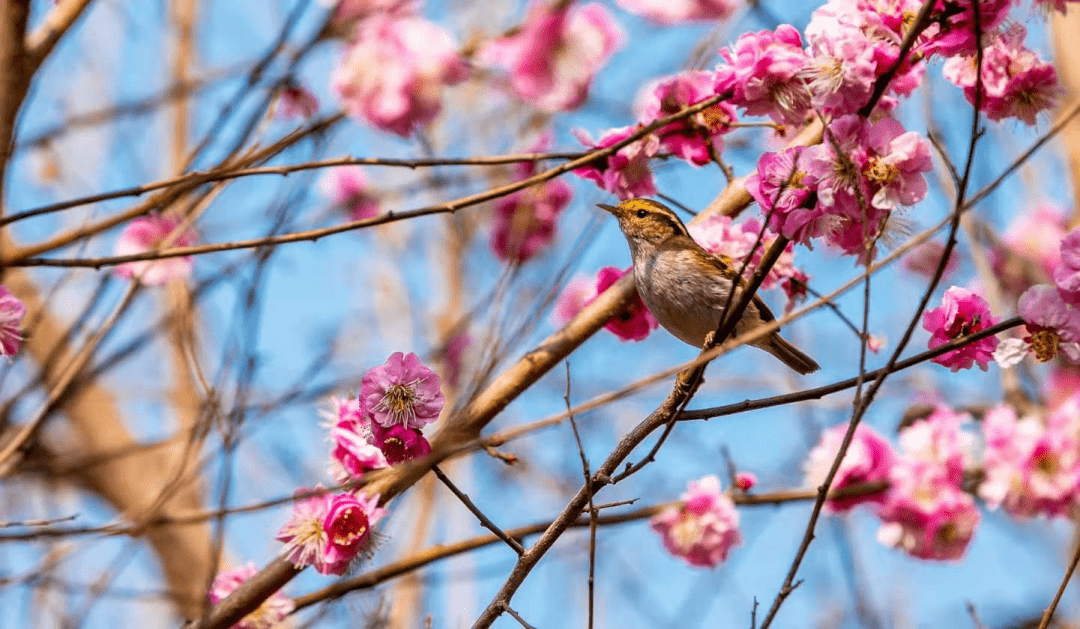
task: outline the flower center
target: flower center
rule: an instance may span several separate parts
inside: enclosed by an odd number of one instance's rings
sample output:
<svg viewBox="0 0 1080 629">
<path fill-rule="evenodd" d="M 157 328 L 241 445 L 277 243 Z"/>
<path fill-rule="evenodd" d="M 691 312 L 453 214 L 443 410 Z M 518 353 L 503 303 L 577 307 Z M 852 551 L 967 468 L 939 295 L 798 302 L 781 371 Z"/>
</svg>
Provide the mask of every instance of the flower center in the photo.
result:
<svg viewBox="0 0 1080 629">
<path fill-rule="evenodd" d="M 974 332 L 979 330 L 980 315 L 975 314 L 970 321 L 958 316 L 947 330 L 947 335 L 951 338 L 958 338 L 962 336 L 966 336 Z"/>
<path fill-rule="evenodd" d="M 681 551 L 687 551 L 696 543 L 700 540 L 702 534 L 703 528 L 701 519 L 684 513 L 679 522 L 672 527 L 671 532 L 671 537 Z"/>
<path fill-rule="evenodd" d="M 869 159 L 864 170 L 865 177 L 871 182 L 882 186 L 886 186 L 896 179 L 899 174 L 899 169 L 886 163 L 879 157 L 876 156 Z"/>
<path fill-rule="evenodd" d="M 715 134 L 724 130 L 731 122 L 731 117 L 728 112 L 720 104 L 716 104 L 700 112 L 700 116 L 702 121 L 709 131 Z"/>
<path fill-rule="evenodd" d="M 1048 476 L 1055 474 L 1059 468 L 1059 464 L 1057 460 L 1053 455 L 1047 453 L 1040 456 L 1036 461 L 1036 468 L 1042 473 Z"/>
<path fill-rule="evenodd" d="M 1058 335 L 1055 331 L 1048 329 L 1040 329 L 1031 333 L 1029 340 L 1032 350 L 1040 362 L 1046 362 L 1056 356 L 1060 339 Z"/>
<path fill-rule="evenodd" d="M 355 523 L 349 518 L 357 511 L 354 507 L 346 510 L 336 519 L 334 528 L 335 530 L 332 540 L 335 545 L 342 546 L 351 546 L 361 541 L 366 534 L 368 529 L 367 517 L 360 511 L 359 517 L 355 519 Z"/>
<path fill-rule="evenodd" d="M 403 425 L 407 425 L 415 416 L 414 406 L 417 401 L 416 387 L 419 383 L 419 379 L 409 383 L 392 385 L 387 389 L 376 408 L 389 414 L 393 422 L 399 422 Z"/>
<path fill-rule="evenodd" d="M 327 539 L 327 535 L 321 520 L 317 518 L 309 518 L 296 523 L 288 532 L 293 536 L 284 546 L 283 553 L 289 555 L 295 549 L 300 549 L 299 561 L 298 565 L 306 565 L 311 563 L 324 552 Z"/>
</svg>

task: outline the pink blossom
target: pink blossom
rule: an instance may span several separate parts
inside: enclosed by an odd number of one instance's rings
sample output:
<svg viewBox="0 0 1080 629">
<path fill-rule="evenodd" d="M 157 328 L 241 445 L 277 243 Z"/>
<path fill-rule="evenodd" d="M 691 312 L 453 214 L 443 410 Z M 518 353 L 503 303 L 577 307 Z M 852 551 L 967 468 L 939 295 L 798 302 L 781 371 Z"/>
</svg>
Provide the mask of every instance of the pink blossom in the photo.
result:
<svg viewBox="0 0 1080 629">
<path fill-rule="evenodd" d="M 874 43 L 864 30 L 851 24 L 837 23 L 835 27 L 822 36 L 810 38 L 809 61 L 802 73 L 808 83 L 814 105 L 827 115 L 837 116 L 852 114 L 868 102 L 878 73 Z"/>
<path fill-rule="evenodd" d="M 330 506 L 330 497 L 327 493 L 298 499 L 293 505 L 292 517 L 278 532 L 274 539 L 285 543 L 281 553 L 295 566 L 299 568 L 314 564 L 319 572 L 326 573 L 325 555 L 328 543 L 328 536 L 324 526 L 326 516 Z M 297 495 L 311 492 L 311 489 L 302 488 L 297 491 Z M 319 490 L 322 486 L 316 486 L 315 490 Z"/>
<path fill-rule="evenodd" d="M 756 475 L 750 472 L 738 472 L 735 477 L 735 487 L 744 493 L 747 492 L 757 484 L 757 479 Z"/>
<path fill-rule="evenodd" d="M 932 278 L 941 262 L 946 247 L 943 243 L 935 240 L 923 243 L 902 258 L 902 265 L 905 270 L 928 278 Z M 954 249 L 945 263 L 942 276 L 943 280 L 957 272 L 960 265 L 959 259 Z"/>
<path fill-rule="evenodd" d="M 966 289 L 954 286 L 945 292 L 942 305 L 925 313 L 923 317 L 923 327 L 932 334 L 928 344 L 929 349 L 934 349 L 955 339 L 975 333 L 998 323 L 999 319 L 992 316 L 987 302 L 981 296 Z M 999 342 L 995 336 L 990 336 L 950 351 L 933 359 L 933 362 L 949 368 L 953 372 L 963 369 L 968 369 L 977 363 L 980 369 L 985 371 Z"/>
<path fill-rule="evenodd" d="M 693 21 L 723 21 L 731 17 L 737 6 L 736 0 L 616 0 L 616 4 L 627 11 L 640 15 L 655 23 L 663 25 L 670 25 Z"/>
<path fill-rule="evenodd" d="M 385 427 L 376 423 L 371 425 L 374 444 L 379 448 L 389 464 L 394 465 L 430 454 L 431 450 L 430 444 L 419 430 L 408 426 L 396 425 Z"/>
<path fill-rule="evenodd" d="M 696 114 L 655 131 L 662 149 L 697 166 L 708 164 L 713 160 L 713 153 L 719 155 L 723 149 L 722 135 L 730 130 L 730 126 L 736 119 L 734 106 L 722 101 Z M 717 94 L 715 73 L 704 71 L 690 71 L 665 78 L 646 88 L 637 108 L 640 112 L 639 122 L 645 125 L 676 113 L 689 106 L 696 104 Z"/>
<path fill-rule="evenodd" d="M 331 475 L 337 483 L 343 483 L 349 480 L 361 478 L 367 472 L 383 468 L 389 465 L 380 448 L 372 442 L 372 424 L 365 418 L 357 419 L 348 418 L 337 421 L 331 429 L 330 434 L 333 445 L 331 452 Z"/>
<path fill-rule="evenodd" d="M 1058 82 L 1054 67 L 1024 45 L 1025 29 L 1017 22 L 995 36 L 989 37 L 990 43 L 984 47 L 981 76 L 983 91 L 980 106 L 990 120 L 1000 120 L 1009 117 L 1014 117 L 1034 126 L 1038 114 L 1053 108 L 1063 91 Z M 974 52 L 966 56 L 953 57 L 945 62 L 943 73 L 946 79 L 963 89 L 965 98 L 974 105 L 978 75 L 975 66 Z"/>
<path fill-rule="evenodd" d="M 276 105 L 275 114 L 278 118 L 287 120 L 298 118 L 309 119 L 319 112 L 319 103 L 317 97 L 310 91 L 301 85 L 295 84 L 287 84 L 280 91 Z"/>
<path fill-rule="evenodd" d="M 295 610 L 294 601 L 277 590 L 263 601 L 260 606 L 233 625 L 231 629 L 273 629 L 283 625 L 285 618 Z M 240 584 L 253 577 L 258 571 L 253 561 L 246 564 L 220 573 L 215 577 L 208 594 L 211 604 L 215 605 L 232 593 Z"/>
<path fill-rule="evenodd" d="M 580 177 L 594 181 L 597 185 L 624 200 L 633 197 L 654 195 L 656 190 L 653 178 L 647 161 L 658 154 L 659 142 L 655 135 L 650 135 L 624 146 L 613 155 L 595 160 L 588 165 L 575 169 L 574 174 Z M 591 149 L 609 147 L 633 134 L 638 129 L 631 127 L 608 130 L 596 143 L 583 131 L 576 129 L 572 131 L 581 143 Z"/>
<path fill-rule="evenodd" d="M 908 461 L 923 461 L 939 466 L 947 479 L 958 487 L 962 484 L 964 470 L 972 465 L 973 453 L 975 449 L 975 436 L 964 429 L 965 424 L 971 423 L 971 417 L 968 413 L 956 412 L 946 406 L 938 405 L 930 415 L 902 429 L 898 437 L 903 456 Z"/>
<path fill-rule="evenodd" d="M 927 53 L 935 53 L 948 56 L 974 54 L 978 41 L 975 34 L 981 31 L 982 37 L 998 28 L 1006 19 L 1015 0 L 939 0 L 934 12 L 940 15 L 946 10 L 952 11 L 959 8 L 959 12 L 948 17 L 940 28 L 934 30 L 929 42 L 924 49 Z M 979 14 L 977 20 L 973 7 L 974 2 L 978 2 Z"/>
<path fill-rule="evenodd" d="M 880 482 L 887 479 L 895 456 L 889 443 L 870 427 L 860 424 L 856 429 L 849 447 L 834 478 L 831 491 L 863 484 Z M 804 466 L 807 483 L 815 488 L 823 484 L 836 457 L 848 428 L 847 424 L 840 424 L 823 432 L 820 443 L 812 449 Z M 829 499 L 824 506 L 831 512 L 847 512 L 859 504 L 880 502 L 884 496 L 883 491 L 855 496 Z"/>
<path fill-rule="evenodd" d="M 605 325 L 606 329 L 614 334 L 622 341 L 640 341 L 645 339 L 659 324 L 640 298 L 635 294 L 623 311 L 616 315 Z M 601 294 L 622 277 L 631 272 L 632 268 L 621 270 L 614 267 L 605 267 L 598 272 L 596 294 Z"/>
<path fill-rule="evenodd" d="M 1025 320 L 1027 335 L 1023 340 L 1029 351 L 1035 355 L 1038 361 L 1045 362 L 1060 354 L 1072 363 L 1080 363 L 1080 312 L 1065 302 L 1056 289 L 1048 285 L 1036 285 L 1026 291 L 1021 295 L 1018 306 L 1018 314 Z"/>
<path fill-rule="evenodd" d="M 337 206 L 345 209 L 351 220 L 360 220 L 378 215 L 380 211 L 380 204 L 378 198 L 371 192 L 369 183 L 362 167 L 358 165 L 347 165 L 329 168 L 319 180 L 319 186 L 323 194 Z"/>
<path fill-rule="evenodd" d="M 550 180 L 513 193 L 496 201 L 490 244 L 493 251 L 503 261 L 522 263 L 538 255 L 555 240 L 558 217 L 572 199 L 573 191 L 567 183 L 557 180 Z M 516 178 L 520 180 L 527 179 L 537 173 L 537 162 L 523 162 L 515 165 Z M 552 142 L 550 134 L 544 134 L 529 148 L 527 152 L 541 152 L 549 150 Z"/>
<path fill-rule="evenodd" d="M 0 284 L 0 356 L 11 356 L 18 352 L 21 340 L 19 328 L 26 311 L 25 305 L 4 286 Z"/>
<path fill-rule="evenodd" d="M 801 124 L 810 109 L 810 93 L 802 77 L 808 62 L 798 30 L 788 24 L 782 24 L 773 31 L 764 30 L 741 35 L 731 48 L 725 47 L 718 52 L 733 72 L 734 92 L 731 102 L 744 108 L 748 115 L 767 115 L 779 124 Z"/>
<path fill-rule="evenodd" d="M 184 221 L 183 217 L 155 214 L 134 219 L 125 227 L 118 240 L 114 251 L 115 255 L 120 256 L 150 252 L 169 242 L 171 247 L 182 247 L 194 245 L 198 238 L 193 231 L 187 230 L 174 236 L 173 233 Z M 161 285 L 173 280 L 183 279 L 190 275 L 193 267 L 193 258 L 188 256 L 151 260 L 146 260 L 123 263 L 117 266 L 115 271 L 119 276 L 127 278 L 139 278 L 142 284 L 149 286 Z"/>
<path fill-rule="evenodd" d="M 442 87 L 463 81 L 468 73 L 451 35 L 439 26 L 418 17 L 392 17 L 385 15 L 375 15 L 359 22 L 355 40 L 342 62 L 333 72 L 332 84 L 350 116 L 363 119 L 380 129 L 408 137 L 416 127 L 434 120 L 440 111 Z"/>
<path fill-rule="evenodd" d="M 595 75 L 606 63 L 623 40 L 623 33 L 609 11 L 600 4 L 591 3 L 572 8 L 570 3 L 552 4 L 537 1 L 532 4 L 527 18 L 515 34 L 493 40 L 484 45 L 477 54 L 477 60 L 482 64 L 508 68 L 511 73 L 511 86 L 521 99 L 542 110 L 561 111 L 576 109 L 586 100 L 590 83 Z"/>
<path fill-rule="evenodd" d="M 440 389 L 440 381 L 438 375 L 423 364 L 414 353 L 405 354 L 397 352 L 389 357 L 386 363 L 367 372 L 362 379 L 360 398 L 362 405 L 371 416 L 374 422 L 388 428 L 397 425 L 406 426 L 419 429 L 437 419 L 444 405 L 444 397 Z"/>
<path fill-rule="evenodd" d="M 764 153 L 758 160 L 757 170 L 747 178 L 746 189 L 757 202 L 770 228 L 796 242 L 812 247 L 812 239 L 829 233 L 835 221 L 828 217 L 823 208 L 816 203 L 817 176 L 808 170 L 809 160 L 803 158 L 805 147 L 799 146 L 776 153 Z"/>
<path fill-rule="evenodd" d="M 1066 235 L 1065 224 L 1066 220 L 1065 213 L 1061 208 L 1047 203 L 1041 203 L 1032 208 L 1028 208 L 1021 212 L 1016 219 L 1012 221 L 1002 236 L 1003 243 L 1016 254 L 1035 262 L 1045 277 L 1033 277 L 1022 269 L 1013 269 L 1006 265 L 1001 255 L 995 256 L 994 265 L 995 272 L 1011 290 L 1018 294 L 1035 284 L 1050 278 L 1061 261 L 1061 242 Z"/>
<path fill-rule="evenodd" d="M 1055 362 L 1051 364 L 1049 372 L 1043 381 L 1041 391 L 1046 403 L 1047 408 L 1053 409 L 1080 392 L 1080 367 L 1066 362 Z"/>
<path fill-rule="evenodd" d="M 379 495 L 368 497 L 362 493 L 357 495 L 347 494 L 338 494 L 329 497 L 323 527 L 326 533 L 327 541 L 322 563 L 315 563 L 316 570 L 323 574 L 342 575 L 352 561 L 365 547 L 370 537 L 371 529 L 386 512 L 378 506 Z"/>
<path fill-rule="evenodd" d="M 1053 272 L 1053 279 L 1063 300 L 1074 306 L 1080 306 L 1080 228 L 1070 231 L 1061 241 L 1060 248 L 1061 264 Z"/>
<path fill-rule="evenodd" d="M 712 214 L 688 227 L 690 234 L 701 246 L 736 270 L 746 263 L 744 276 L 749 279 L 765 253 L 776 239 L 776 234 L 766 229 L 763 234 L 761 222 L 753 217 L 735 225 L 731 217 Z M 767 289 L 779 286 L 786 280 L 793 278 L 806 282 L 809 278 L 794 267 L 794 243 L 789 243 L 763 281 L 760 288 Z M 761 243 L 757 241 L 759 234 L 762 234 Z"/>
<path fill-rule="evenodd" d="M 884 544 L 901 549 L 915 558 L 939 560 L 956 560 L 962 557 L 975 532 L 981 517 L 973 499 L 959 488 L 940 465 L 932 462 L 902 458 L 896 462 L 889 475 L 890 489 L 879 513 L 882 523 L 877 538 Z"/>
<path fill-rule="evenodd" d="M 688 489 L 681 497 L 683 504 L 679 507 L 669 508 L 650 519 L 650 527 L 661 536 L 663 545 L 668 552 L 694 566 L 715 567 L 726 559 L 731 549 L 742 542 L 738 526 L 739 516 L 731 499 L 722 492 L 718 477 L 711 475 L 689 483 Z"/>
<path fill-rule="evenodd" d="M 1075 398 L 1053 411 L 1045 422 L 1035 415 L 1018 418 L 1012 407 L 1000 405 L 984 415 L 983 428 L 986 442 L 985 457 L 985 478 L 979 487 L 979 494 L 993 510 L 1001 506 L 1010 514 L 1020 517 L 1043 515 L 1054 517 L 1067 515 L 1080 491 L 1080 441 L 1074 429 L 1075 402 Z"/>
<path fill-rule="evenodd" d="M 597 294 L 594 280 L 584 276 L 578 276 L 570 280 L 557 299 L 551 316 L 554 326 L 563 327 L 581 312 L 585 305 L 594 299 Z"/>
</svg>

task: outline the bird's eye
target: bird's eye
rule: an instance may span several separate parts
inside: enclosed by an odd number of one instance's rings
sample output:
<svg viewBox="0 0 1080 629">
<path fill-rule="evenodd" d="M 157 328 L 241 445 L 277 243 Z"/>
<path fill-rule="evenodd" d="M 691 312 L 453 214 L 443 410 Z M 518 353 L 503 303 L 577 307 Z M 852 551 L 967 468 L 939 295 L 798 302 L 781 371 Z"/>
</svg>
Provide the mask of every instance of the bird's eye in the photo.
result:
<svg viewBox="0 0 1080 629">
<path fill-rule="evenodd" d="M 644 218 L 648 215 L 648 211 L 644 209 L 639 209 L 636 213 L 637 217 L 640 218 Z"/>
</svg>

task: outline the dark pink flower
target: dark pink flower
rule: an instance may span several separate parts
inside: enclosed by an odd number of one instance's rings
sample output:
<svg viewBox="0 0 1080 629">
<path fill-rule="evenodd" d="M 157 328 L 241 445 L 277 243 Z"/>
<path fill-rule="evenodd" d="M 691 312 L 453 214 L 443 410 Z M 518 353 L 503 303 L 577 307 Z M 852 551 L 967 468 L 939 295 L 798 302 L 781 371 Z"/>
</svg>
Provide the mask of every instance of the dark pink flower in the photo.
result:
<svg viewBox="0 0 1080 629">
<path fill-rule="evenodd" d="M 174 236 L 173 233 L 184 221 L 182 217 L 170 215 L 150 215 L 132 220 L 125 228 L 118 239 L 114 252 L 118 256 L 142 253 L 153 251 L 167 242 L 171 242 L 170 247 L 183 247 L 195 244 L 197 237 L 193 231 L 187 230 Z M 193 260 L 191 256 L 184 256 L 153 260 L 147 260 L 123 263 L 116 267 L 115 272 L 123 278 L 139 278 L 142 284 L 149 286 L 161 285 L 173 280 L 183 279 L 189 276 L 193 267 Z"/>
<path fill-rule="evenodd" d="M 731 499 L 722 492 L 718 477 L 711 475 L 689 483 L 688 490 L 681 496 L 683 504 L 679 507 L 671 507 L 650 519 L 650 527 L 661 536 L 663 545 L 668 552 L 694 566 L 715 567 L 726 559 L 731 549 L 743 541 L 738 528 L 739 516 Z"/>
<path fill-rule="evenodd" d="M 374 422 L 371 427 L 374 443 L 381 451 L 390 465 L 394 465 L 430 454 L 431 450 L 430 444 L 419 430 L 408 426 L 396 425 L 387 428 Z"/>
<path fill-rule="evenodd" d="M 288 84 L 280 90 L 276 106 L 275 115 L 279 118 L 287 120 L 296 118 L 309 119 L 319 112 L 319 103 L 317 97 L 310 91 L 301 85 L 295 84 Z"/>
<path fill-rule="evenodd" d="M 440 380 L 436 373 L 424 365 L 414 353 L 405 354 L 397 352 L 390 356 L 385 364 L 370 370 L 362 378 L 360 401 L 375 423 L 388 427 L 400 425 L 419 429 L 437 419 L 443 407 L 445 400 L 440 388 Z"/>
<path fill-rule="evenodd" d="M 605 325 L 606 329 L 614 334 L 622 341 L 637 341 L 644 340 L 659 324 L 636 293 L 625 309 L 614 317 Z M 605 267 L 598 272 L 596 294 L 601 294 L 622 277 L 632 271 L 632 269 L 620 270 L 614 267 Z"/>
<path fill-rule="evenodd" d="M 330 497 L 327 493 L 299 499 L 294 503 L 291 517 L 274 538 L 285 543 L 281 553 L 298 569 L 313 564 L 319 572 L 325 573 L 325 554 L 329 538 L 324 527 L 325 517 L 329 510 Z M 298 495 L 312 491 L 311 489 L 302 488 L 297 491 Z M 322 486 L 315 486 L 316 491 Z"/>
<path fill-rule="evenodd" d="M 811 95 L 803 77 L 808 61 L 799 32 L 792 25 L 782 24 L 773 31 L 764 30 L 741 35 L 731 48 L 721 48 L 719 53 L 733 72 L 734 94 L 730 102 L 741 107 L 750 115 L 767 115 L 779 124 L 801 124 L 810 110 Z"/>
<path fill-rule="evenodd" d="M 1061 263 L 1053 272 L 1053 279 L 1063 300 L 1074 306 L 1080 306 L 1080 227 L 1070 232 L 1060 241 L 1060 255 Z"/>
<path fill-rule="evenodd" d="M 319 186 L 323 194 L 336 205 L 344 209 L 352 220 L 360 220 L 378 215 L 380 211 L 380 203 L 378 197 L 371 192 L 369 183 L 362 167 L 358 165 L 347 165 L 328 168 L 319 181 Z"/>
<path fill-rule="evenodd" d="M 747 492 L 758 483 L 756 475 L 750 472 L 737 472 L 735 479 L 735 485 L 741 492 Z"/>
<path fill-rule="evenodd" d="M 659 148 L 659 139 L 654 135 L 649 135 L 625 146 L 612 155 L 595 160 L 588 165 L 575 169 L 574 174 L 580 177 L 594 181 L 598 186 L 622 199 L 626 199 L 639 196 L 649 196 L 656 193 L 653 177 L 648 165 L 649 159 L 657 155 Z M 572 131 L 581 143 L 590 149 L 607 147 L 627 138 L 637 130 L 633 127 L 608 130 L 596 143 L 583 131 L 576 129 Z"/>
<path fill-rule="evenodd" d="M 757 202 L 770 228 L 796 242 L 812 247 L 812 239 L 829 233 L 834 222 L 817 203 L 817 176 L 808 170 L 809 160 L 803 158 L 805 147 L 799 146 L 776 153 L 764 153 L 759 159 L 756 171 L 747 178 L 746 189 Z"/>
<path fill-rule="evenodd" d="M 1054 67 L 1024 45 L 1025 29 L 1019 24 L 1014 24 L 994 36 L 988 36 L 989 43 L 984 45 L 981 77 L 983 89 L 980 107 L 992 121 L 1014 116 L 1030 125 L 1035 125 L 1037 115 L 1054 107 L 1064 89 L 1059 85 Z M 974 105 L 978 74 L 975 67 L 975 56 L 973 52 L 967 56 L 953 57 L 946 61 L 943 70 L 945 78 L 963 89 L 965 98 Z"/>
<path fill-rule="evenodd" d="M 1034 414 L 1019 419 L 1014 409 L 1003 404 L 984 415 L 983 427 L 986 443 L 984 467 L 985 478 L 979 487 L 979 494 L 993 510 L 1000 507 L 1012 515 L 1022 517 L 1041 515 L 1052 517 L 1067 515 L 1080 493 L 1080 441 L 1075 429 L 1080 409 L 1075 396 L 1058 407 L 1045 421 Z"/>
<path fill-rule="evenodd" d="M 361 493 L 356 495 L 348 494 L 338 494 L 329 497 L 328 505 L 323 525 L 327 537 L 327 541 L 322 564 L 315 563 L 316 570 L 323 574 L 341 575 L 357 555 L 364 549 L 370 537 L 371 529 L 386 511 L 378 506 L 379 495 L 369 497 Z"/>
<path fill-rule="evenodd" d="M 283 625 L 285 618 L 295 610 L 294 601 L 277 590 L 263 601 L 258 607 L 232 626 L 232 629 L 274 629 Z M 208 594 L 211 604 L 215 605 L 232 593 L 239 585 L 254 576 L 258 571 L 253 561 L 246 564 L 221 572 L 215 577 Z"/>
<path fill-rule="evenodd" d="M 940 16 L 948 10 L 951 14 L 940 28 L 935 28 L 924 49 L 928 53 L 935 53 L 948 56 L 961 55 L 973 55 L 976 50 L 978 40 L 976 36 L 976 21 L 984 39 L 1005 21 L 1015 0 L 938 0 L 934 12 Z M 978 1 L 979 14 L 977 21 L 973 6 Z"/>
<path fill-rule="evenodd" d="M 856 429 L 851 443 L 841 463 L 832 485 L 832 491 L 852 486 L 883 481 L 887 479 L 895 457 L 892 448 L 888 442 L 870 427 L 860 424 Z M 839 451 L 848 426 L 842 423 L 823 432 L 821 440 L 810 453 L 804 467 L 807 483 L 813 487 L 818 487 L 824 482 Z M 826 502 L 826 508 L 832 512 L 845 512 L 862 503 L 881 503 L 885 492 L 879 492 L 842 498 L 831 499 Z"/>
<path fill-rule="evenodd" d="M 333 447 L 331 451 L 331 475 L 337 483 L 343 483 L 349 480 L 361 478 L 367 472 L 387 467 L 388 463 L 379 447 L 372 442 L 372 423 L 365 418 L 356 419 L 348 417 L 336 421 L 330 432 Z"/>
<path fill-rule="evenodd" d="M 991 314 L 988 303 L 981 296 L 966 289 L 954 286 L 945 292 L 942 305 L 925 313 L 923 317 L 923 327 L 932 334 L 928 344 L 929 349 L 933 349 L 960 337 L 969 335 L 995 325 L 999 320 Z M 932 361 L 955 371 L 971 368 L 972 364 L 978 364 L 979 368 L 985 371 L 999 342 L 995 335 L 947 352 Z"/>
<path fill-rule="evenodd" d="M 552 322 L 559 327 L 565 326 L 571 320 L 591 301 L 597 296 L 595 280 L 584 276 L 578 276 L 570 280 L 557 299 L 552 314 Z"/>
<path fill-rule="evenodd" d="M 714 152 L 718 156 L 723 150 L 722 135 L 730 130 L 730 124 L 736 121 L 735 107 L 725 102 L 721 102 L 705 110 L 655 131 L 662 149 L 697 166 L 705 165 L 712 161 Z M 676 113 L 689 106 L 696 104 L 717 94 L 715 73 L 704 71 L 690 71 L 665 78 L 646 88 L 637 108 L 640 112 L 639 122 L 645 125 Z"/>
<path fill-rule="evenodd" d="M 21 340 L 19 328 L 26 311 L 25 305 L 4 286 L 0 284 L 0 356 L 11 356 L 18 352 Z"/>
<path fill-rule="evenodd" d="M 573 110 L 587 99 L 589 85 L 594 77 L 621 44 L 623 33 L 609 11 L 600 4 L 591 3 L 572 8 L 570 3 L 556 4 L 534 2 L 525 21 L 515 34 L 490 41 L 477 53 L 477 60 L 482 64 L 508 68 L 511 73 L 511 86 L 521 99 L 538 108 L 547 111 Z"/>
<path fill-rule="evenodd" d="M 730 18 L 737 6 L 736 0 L 616 0 L 616 4 L 627 11 L 643 16 L 653 22 L 663 25 L 670 25 L 694 21 L 722 21 Z"/>
<path fill-rule="evenodd" d="M 419 17 L 392 17 L 385 15 L 375 15 L 361 21 L 357 27 L 356 39 L 332 77 L 333 86 L 350 116 L 363 119 L 380 129 L 407 137 L 417 128 L 435 119 L 441 109 L 442 86 L 461 82 L 467 77 L 468 71 L 450 34 L 440 27 Z"/>
</svg>

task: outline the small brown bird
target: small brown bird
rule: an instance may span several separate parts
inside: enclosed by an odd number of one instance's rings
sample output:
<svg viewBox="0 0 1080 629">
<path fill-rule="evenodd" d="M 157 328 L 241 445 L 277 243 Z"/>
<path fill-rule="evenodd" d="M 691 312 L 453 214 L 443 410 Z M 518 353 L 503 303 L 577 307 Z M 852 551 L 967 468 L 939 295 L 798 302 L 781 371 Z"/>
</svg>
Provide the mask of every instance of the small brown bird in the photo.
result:
<svg viewBox="0 0 1080 629">
<path fill-rule="evenodd" d="M 623 200 L 618 206 L 598 205 L 615 216 L 630 248 L 633 261 L 635 285 L 644 303 L 663 327 L 682 341 L 701 348 L 707 335 L 717 330 L 722 312 L 737 278 L 742 283 L 735 270 L 718 257 L 708 252 L 693 240 L 684 224 L 672 210 L 657 201 L 641 198 Z M 751 344 L 770 353 L 796 372 L 806 374 L 819 370 L 818 363 L 774 332 Z M 739 335 L 775 318 L 764 302 L 755 294 L 735 327 L 735 335 Z"/>
</svg>

